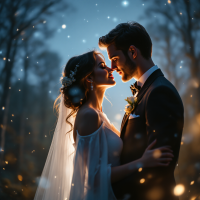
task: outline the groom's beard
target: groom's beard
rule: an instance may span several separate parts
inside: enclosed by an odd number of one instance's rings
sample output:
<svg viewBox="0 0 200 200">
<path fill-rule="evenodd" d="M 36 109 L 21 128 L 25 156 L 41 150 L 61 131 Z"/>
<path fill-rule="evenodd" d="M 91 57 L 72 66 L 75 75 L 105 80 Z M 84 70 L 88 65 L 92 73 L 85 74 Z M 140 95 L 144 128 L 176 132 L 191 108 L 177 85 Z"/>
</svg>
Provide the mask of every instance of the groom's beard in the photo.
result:
<svg viewBox="0 0 200 200">
<path fill-rule="evenodd" d="M 136 66 L 135 62 L 132 61 L 126 53 L 125 55 L 126 59 L 125 64 L 122 71 L 123 71 L 122 81 L 125 82 L 126 82 L 133 78 L 133 76 L 136 71 Z"/>
</svg>

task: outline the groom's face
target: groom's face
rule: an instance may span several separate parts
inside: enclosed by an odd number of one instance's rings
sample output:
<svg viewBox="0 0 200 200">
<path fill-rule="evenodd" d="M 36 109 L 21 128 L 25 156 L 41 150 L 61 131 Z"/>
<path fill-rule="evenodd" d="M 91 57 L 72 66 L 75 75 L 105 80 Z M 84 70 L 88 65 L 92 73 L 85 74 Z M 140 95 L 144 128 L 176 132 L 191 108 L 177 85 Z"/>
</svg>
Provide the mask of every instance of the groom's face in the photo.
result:
<svg viewBox="0 0 200 200">
<path fill-rule="evenodd" d="M 117 50 L 114 44 L 112 44 L 107 47 L 108 58 L 111 60 L 111 69 L 116 70 L 117 73 L 122 77 L 122 81 L 125 82 L 126 82 L 133 78 L 133 75 L 136 69 L 136 64 L 129 58 L 128 53 L 125 55 L 122 50 Z"/>
</svg>

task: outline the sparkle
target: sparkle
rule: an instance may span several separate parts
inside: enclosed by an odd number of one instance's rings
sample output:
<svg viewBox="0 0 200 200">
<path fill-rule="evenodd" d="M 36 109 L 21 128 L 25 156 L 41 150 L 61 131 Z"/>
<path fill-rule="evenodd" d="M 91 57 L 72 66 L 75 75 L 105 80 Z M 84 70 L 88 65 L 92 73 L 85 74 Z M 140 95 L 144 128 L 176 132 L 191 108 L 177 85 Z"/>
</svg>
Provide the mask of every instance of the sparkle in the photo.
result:
<svg viewBox="0 0 200 200">
<path fill-rule="evenodd" d="M 168 0 L 168 4 L 171 4 L 171 0 Z"/>
<path fill-rule="evenodd" d="M 4 57 L 3 60 L 6 60 L 6 57 Z"/>
<path fill-rule="evenodd" d="M 21 181 L 23 180 L 23 177 L 20 175 L 18 175 L 18 180 Z"/>
<path fill-rule="evenodd" d="M 141 5 L 144 6 L 144 4 Z"/>
<path fill-rule="evenodd" d="M 21 89 L 18 90 L 21 91 Z"/>
<path fill-rule="evenodd" d="M 141 184 L 145 182 L 145 179 L 143 178 L 139 180 L 141 181 L 140 182 Z"/>
<path fill-rule="evenodd" d="M 47 21 L 43 21 L 44 25 L 46 22 Z"/>
<path fill-rule="evenodd" d="M 8 161 L 5 161 L 5 164 L 8 164 Z"/>
<path fill-rule="evenodd" d="M 70 38 L 70 35 L 69 35 L 66 37 Z"/>
<path fill-rule="evenodd" d="M 29 134 L 31 134 L 30 131 Z"/>
<path fill-rule="evenodd" d="M 162 152 L 160 150 L 156 149 L 153 151 L 153 157 L 156 159 L 160 158 L 162 154 Z"/>
<path fill-rule="evenodd" d="M 193 185 L 194 183 L 194 181 L 191 181 L 190 185 Z"/>
<path fill-rule="evenodd" d="M 19 29 L 15 30 L 18 31 L 19 31 Z"/>
<path fill-rule="evenodd" d="M 190 95 L 191 98 L 193 95 Z"/>
<path fill-rule="evenodd" d="M 110 19 L 110 16 L 109 16 L 106 18 Z"/>
<path fill-rule="evenodd" d="M 13 122 L 13 120 L 10 121 Z"/>
<path fill-rule="evenodd" d="M 2 110 L 5 110 L 5 107 L 2 107 Z"/>
<path fill-rule="evenodd" d="M 12 114 L 12 117 L 14 117 L 14 114 Z"/>
<path fill-rule="evenodd" d="M 86 40 L 84 39 L 81 41 L 84 43 L 86 43 Z"/>
<path fill-rule="evenodd" d="M 113 21 L 116 22 L 118 21 L 117 18 L 113 18 Z"/>
<path fill-rule="evenodd" d="M 64 25 L 63 23 L 62 28 L 65 29 L 66 27 L 65 23 Z"/>
<path fill-rule="evenodd" d="M 9 62 L 12 60 L 8 59 Z"/>
<path fill-rule="evenodd" d="M 122 2 L 122 6 L 127 7 L 129 4 L 129 2 L 125 0 L 125 1 Z"/>
<path fill-rule="evenodd" d="M 28 59 L 28 56 L 27 57 Z"/>
<path fill-rule="evenodd" d="M 48 92 L 51 93 L 51 91 Z"/>
<path fill-rule="evenodd" d="M 139 168 L 138 171 L 141 172 L 142 170 L 142 168 Z"/>
<path fill-rule="evenodd" d="M 182 66 L 179 67 L 182 68 Z"/>
<path fill-rule="evenodd" d="M 182 15 L 182 13 L 179 14 Z"/>
<path fill-rule="evenodd" d="M 34 29 L 34 26 L 33 27 Z"/>
<path fill-rule="evenodd" d="M 184 185 L 180 184 L 179 184 L 175 186 L 174 190 L 174 194 L 177 196 L 179 196 L 183 194 L 185 190 L 185 189 Z"/>
<path fill-rule="evenodd" d="M 23 71 L 23 69 L 20 70 Z"/>
<path fill-rule="evenodd" d="M 11 89 L 11 87 L 8 88 Z"/>
</svg>

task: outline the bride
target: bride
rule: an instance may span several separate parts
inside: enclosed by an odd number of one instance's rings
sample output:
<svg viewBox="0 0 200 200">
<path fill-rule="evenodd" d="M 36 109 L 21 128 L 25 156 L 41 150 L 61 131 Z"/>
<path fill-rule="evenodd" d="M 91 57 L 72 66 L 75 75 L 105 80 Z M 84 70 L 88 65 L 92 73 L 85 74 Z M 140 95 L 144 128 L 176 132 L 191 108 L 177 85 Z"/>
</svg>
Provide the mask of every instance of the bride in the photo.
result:
<svg viewBox="0 0 200 200">
<path fill-rule="evenodd" d="M 116 198 L 112 190 L 112 184 L 132 174 L 133 172 L 138 171 L 138 173 L 145 168 L 160 166 L 166 167 L 172 159 L 173 155 L 172 152 L 168 146 L 161 147 L 155 150 L 152 149 L 156 142 L 151 143 L 140 159 L 131 162 L 124 165 L 120 165 L 120 156 L 123 146 L 119 131 L 112 125 L 102 109 L 102 104 L 106 89 L 115 85 L 114 78 L 112 74 L 113 70 L 106 66 L 103 55 L 95 50 L 87 53 L 71 58 L 66 65 L 61 81 L 63 86 L 60 90 L 61 94 L 55 102 L 59 107 L 59 115 L 56 128 L 44 168 L 42 173 L 34 200 L 111 200 Z M 160 156 L 155 156 L 155 152 L 160 152 Z M 59 98 L 60 104 L 57 103 Z"/>
</svg>

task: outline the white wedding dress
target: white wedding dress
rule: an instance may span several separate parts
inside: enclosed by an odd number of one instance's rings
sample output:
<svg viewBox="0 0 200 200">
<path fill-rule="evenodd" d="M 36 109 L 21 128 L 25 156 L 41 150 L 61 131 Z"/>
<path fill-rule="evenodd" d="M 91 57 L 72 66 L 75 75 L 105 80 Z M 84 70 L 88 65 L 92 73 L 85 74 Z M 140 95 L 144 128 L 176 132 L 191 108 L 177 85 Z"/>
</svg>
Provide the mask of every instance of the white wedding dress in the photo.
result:
<svg viewBox="0 0 200 200">
<path fill-rule="evenodd" d="M 73 140 L 73 132 L 66 133 L 71 130 L 71 126 L 66 121 L 66 117 L 70 114 L 71 110 L 65 107 L 63 97 L 62 97 L 60 102 L 59 115 L 55 131 L 42 174 L 40 178 L 37 190 L 35 195 L 34 200 L 117 200 L 112 190 L 111 183 L 111 167 L 120 165 L 120 156 L 123 146 L 121 138 L 117 134 L 119 133 L 110 122 L 105 114 L 97 110 L 102 121 L 101 126 L 92 134 L 85 136 L 80 136 L 77 130 L 76 144 Z M 75 117 L 70 117 L 68 120 L 74 125 Z"/>
</svg>

